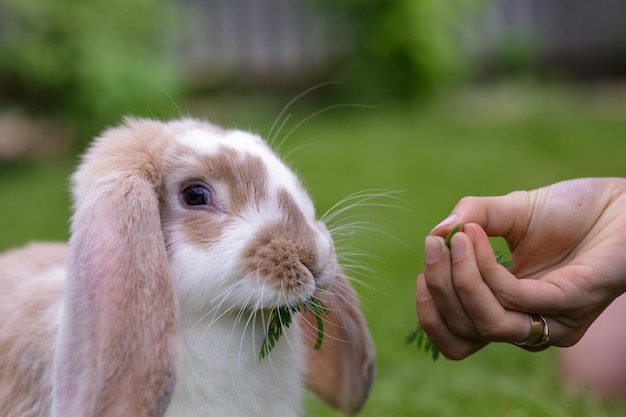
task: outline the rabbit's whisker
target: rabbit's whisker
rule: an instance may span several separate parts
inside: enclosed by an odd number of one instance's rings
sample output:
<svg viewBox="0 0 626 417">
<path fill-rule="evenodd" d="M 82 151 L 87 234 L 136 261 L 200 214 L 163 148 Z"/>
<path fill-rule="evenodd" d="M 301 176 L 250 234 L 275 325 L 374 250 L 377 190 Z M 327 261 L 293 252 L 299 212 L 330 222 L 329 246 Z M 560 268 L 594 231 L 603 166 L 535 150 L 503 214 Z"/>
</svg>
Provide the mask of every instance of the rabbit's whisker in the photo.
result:
<svg viewBox="0 0 626 417">
<path fill-rule="evenodd" d="M 371 189 L 369 190 L 363 190 L 349 195 L 340 200 L 332 206 L 320 217 L 320 221 L 326 224 L 332 225 L 333 219 L 342 215 L 346 212 L 354 210 L 356 208 L 365 208 L 378 207 L 400 209 L 406 209 L 411 207 L 409 203 L 400 197 L 401 192 L 381 189 Z M 380 202 L 381 198 L 391 200 L 388 202 Z M 371 216 L 370 212 L 367 217 Z M 353 217 L 358 215 L 354 214 Z"/>
<path fill-rule="evenodd" d="M 308 121 L 325 112 L 339 108 L 361 108 L 370 109 L 379 108 L 376 106 L 374 106 L 356 103 L 340 103 L 331 105 L 316 111 L 311 114 L 303 119 L 294 126 L 277 144 L 271 146 L 277 151 L 281 150 L 280 149 L 291 135 L 298 129 Z"/>
<path fill-rule="evenodd" d="M 166 88 L 163 88 L 163 90 L 165 94 L 176 109 L 181 117 L 185 117 L 185 115 L 179 106 L 167 90 Z"/>
<path fill-rule="evenodd" d="M 208 311 L 203 314 L 201 318 L 194 323 L 191 328 L 198 326 L 208 318 L 211 317 L 210 322 L 204 327 L 203 332 L 206 334 L 214 323 L 223 317 L 233 312 L 237 307 L 233 305 L 227 308 L 223 308 L 224 305 L 228 303 L 228 297 L 237 290 L 237 287 L 245 284 L 245 280 L 238 280 L 236 284 L 226 289 L 218 295 L 212 298 L 209 304 L 214 305 Z"/>
<path fill-rule="evenodd" d="M 243 330 L 239 348 L 239 353 L 240 359 L 246 334 L 250 326 L 251 329 L 252 346 L 253 352 L 256 351 L 255 344 L 255 329 L 256 317 L 260 314 L 260 307 L 262 307 L 262 302 L 263 296 L 257 297 L 251 292 L 240 310 L 238 317 L 243 318 L 241 317 L 247 316 Z"/>
<path fill-rule="evenodd" d="M 236 290 L 236 286 L 232 287 L 228 287 L 221 293 L 211 299 L 208 304 L 213 306 L 203 314 L 190 328 L 192 329 L 203 322 L 207 318 L 213 315 L 217 312 L 222 310 L 222 306 L 227 302 L 228 295 L 232 293 Z M 226 313 L 221 313 L 216 319 L 214 316 L 213 320 L 209 323 L 209 326 Z M 227 313 L 229 309 L 225 312 Z"/>
<path fill-rule="evenodd" d="M 339 84 L 338 82 L 328 81 L 313 86 L 300 93 L 290 100 L 283 108 L 272 125 L 267 135 L 268 143 L 272 148 L 276 139 L 285 124 L 284 120 L 278 130 L 274 133 L 276 126 L 286 111 L 294 104 L 300 99 L 310 93 L 316 90 L 329 85 L 334 85 Z M 287 121 L 290 118 L 291 114 L 286 117 Z"/>
</svg>

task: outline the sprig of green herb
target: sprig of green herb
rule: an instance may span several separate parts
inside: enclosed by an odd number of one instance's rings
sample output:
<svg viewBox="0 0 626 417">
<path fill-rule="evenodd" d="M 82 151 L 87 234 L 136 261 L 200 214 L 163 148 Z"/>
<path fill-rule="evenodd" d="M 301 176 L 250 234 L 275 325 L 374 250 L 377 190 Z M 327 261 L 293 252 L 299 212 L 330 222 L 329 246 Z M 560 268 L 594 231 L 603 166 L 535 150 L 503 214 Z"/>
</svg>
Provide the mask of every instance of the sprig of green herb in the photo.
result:
<svg viewBox="0 0 626 417">
<path fill-rule="evenodd" d="M 456 224 L 449 232 L 446 236 L 445 239 L 445 243 L 448 248 L 450 248 L 451 240 L 452 236 L 458 232 L 461 228 L 462 227 L 461 224 Z"/>
<path fill-rule="evenodd" d="M 437 360 L 440 354 L 439 350 L 433 342 L 429 338 L 420 324 L 418 323 L 416 328 L 406 339 L 406 343 L 409 344 L 416 343 L 418 349 L 422 350 L 426 353 L 430 353 L 433 361 Z M 451 238 L 456 233 L 461 230 L 461 224 L 456 224 L 445 237 L 445 242 L 446 246 L 450 247 Z M 504 255 L 499 255 L 495 257 L 498 263 L 506 268 L 509 268 L 516 265 L 509 260 L 504 259 Z"/>
<path fill-rule="evenodd" d="M 433 361 L 437 360 L 440 354 L 439 350 L 436 346 L 429 338 L 419 323 L 418 322 L 416 329 L 407 336 L 406 340 L 406 344 L 416 343 L 417 348 L 424 351 L 426 353 L 430 353 Z"/>
<path fill-rule="evenodd" d="M 283 333 L 284 329 L 288 328 L 292 321 L 294 314 L 298 312 L 301 307 L 304 312 L 308 311 L 312 313 L 316 319 L 318 331 L 314 349 L 318 350 L 321 346 L 324 333 L 324 325 L 322 315 L 328 314 L 329 310 L 323 302 L 315 296 L 311 296 L 310 298 L 299 305 L 291 306 L 283 306 L 275 308 L 270 311 L 269 322 L 266 334 L 262 343 L 259 361 L 269 354 Z"/>
<path fill-rule="evenodd" d="M 302 305 L 303 311 L 305 312 L 309 311 L 316 318 L 316 322 L 318 331 L 316 341 L 314 347 L 315 350 L 319 349 L 321 346 L 324 334 L 324 324 L 322 316 L 329 313 L 327 306 L 318 298 L 313 295 L 309 300 Z"/>
<path fill-rule="evenodd" d="M 504 255 L 502 254 L 496 256 L 496 260 L 498 263 L 506 268 L 510 268 L 516 265 L 515 264 L 512 261 L 504 259 Z"/>
</svg>

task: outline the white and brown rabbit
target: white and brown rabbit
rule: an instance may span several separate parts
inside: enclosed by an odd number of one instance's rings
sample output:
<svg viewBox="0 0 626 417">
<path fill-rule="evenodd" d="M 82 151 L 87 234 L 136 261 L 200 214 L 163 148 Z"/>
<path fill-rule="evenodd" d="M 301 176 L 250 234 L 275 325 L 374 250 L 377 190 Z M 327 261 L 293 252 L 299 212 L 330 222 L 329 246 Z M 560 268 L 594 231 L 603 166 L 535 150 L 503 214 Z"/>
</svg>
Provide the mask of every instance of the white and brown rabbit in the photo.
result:
<svg viewBox="0 0 626 417">
<path fill-rule="evenodd" d="M 304 388 L 309 387 L 325 401 L 349 415 L 358 411 L 367 397 L 374 373 L 374 349 L 354 292 L 337 263 L 333 243 L 325 226 L 316 220 L 312 202 L 294 174 L 258 136 L 190 119 L 169 122 L 129 119 L 120 127 L 107 131 L 93 143 L 73 177 L 74 205 L 70 244 L 36 244 L 0 255 L 0 415 L 4 417 L 86 417 L 301 416 Z M 271 308 L 298 305 L 315 293 L 327 306 L 322 347 L 315 351 L 316 320 L 310 313 L 299 313 L 266 358 L 258 358 Z"/>
</svg>

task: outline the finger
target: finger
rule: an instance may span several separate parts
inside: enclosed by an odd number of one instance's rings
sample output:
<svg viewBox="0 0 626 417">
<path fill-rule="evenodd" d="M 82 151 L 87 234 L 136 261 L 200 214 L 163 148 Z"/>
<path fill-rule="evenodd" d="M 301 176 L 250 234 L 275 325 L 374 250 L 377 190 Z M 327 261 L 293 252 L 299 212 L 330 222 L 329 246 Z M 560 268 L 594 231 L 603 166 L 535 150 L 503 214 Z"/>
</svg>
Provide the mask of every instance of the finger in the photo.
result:
<svg viewBox="0 0 626 417">
<path fill-rule="evenodd" d="M 475 252 L 476 265 L 484 281 L 501 305 L 506 309 L 529 313 L 550 314 L 561 314 L 571 310 L 571 304 L 572 300 L 567 298 L 566 286 L 558 283 L 573 283 L 577 281 L 583 281 L 584 267 L 566 266 L 544 274 L 540 279 L 519 279 L 505 268 L 497 263 L 487 235 L 479 225 L 470 223 L 464 226 L 464 230 L 472 242 L 472 248 Z M 581 300 L 581 306 L 584 306 L 586 300 Z"/>
<path fill-rule="evenodd" d="M 549 282 L 545 282 L 533 279 L 520 279 L 515 282 L 506 281 L 498 290 L 497 284 L 489 284 L 503 306 L 508 309 L 528 313 L 540 314 L 546 318 L 550 332 L 550 345 L 559 346 L 571 346 L 580 338 L 590 323 L 590 317 L 595 319 L 601 310 L 588 311 L 589 306 L 579 305 L 564 293 L 562 288 Z M 494 276 L 486 276 L 486 281 L 496 282 L 503 278 Z"/>
<path fill-rule="evenodd" d="M 512 342 L 524 340 L 528 337 L 530 330 L 530 323 L 529 314 L 542 314 L 546 319 L 550 333 L 550 345 L 561 346 L 568 346 L 572 344 L 572 340 L 578 340 L 588 324 L 583 325 L 580 321 L 567 319 L 562 314 L 571 310 L 571 302 L 566 302 L 565 294 L 561 287 L 548 282 L 531 279 L 518 279 L 495 261 L 494 255 L 487 236 L 483 230 L 476 224 L 469 224 L 464 227 L 465 232 L 472 242 L 477 266 L 483 279 L 483 285 L 487 286 L 492 295 L 506 312 L 506 322 L 501 326 L 509 328 L 511 337 L 505 337 L 501 340 Z M 464 303 L 466 310 L 474 319 L 478 328 L 479 319 L 471 306 Z M 455 286 L 456 290 L 463 301 L 470 298 L 462 295 L 462 290 Z M 541 350 L 546 347 L 525 349 L 534 351 Z M 558 274 L 556 270 L 546 276 Z M 485 328 L 480 330 L 485 336 Z M 516 339 L 515 334 L 523 335 Z"/>
<path fill-rule="evenodd" d="M 463 335 L 467 337 L 478 336 L 493 341 L 518 342 L 525 340 L 530 332 L 530 326 L 527 314 L 505 309 L 483 279 L 484 273 L 495 274 L 510 274 L 506 269 L 497 264 L 489 243 L 481 228 L 475 224 L 470 224 L 465 227 L 465 232 L 455 235 L 451 242 L 452 264 L 452 280 L 455 291 L 462 303 L 465 310 L 473 325 L 473 329 L 467 326 L 457 332 L 466 331 Z M 479 259 L 483 261 L 486 253 L 491 261 L 489 268 L 479 269 Z M 475 241 L 471 238 L 476 233 L 476 229 L 483 233 L 485 241 L 479 240 Z M 469 331 L 476 331 L 477 335 L 471 335 Z"/>
<path fill-rule="evenodd" d="M 455 334 L 448 328 L 444 319 L 437 309 L 433 299 L 429 293 L 424 274 L 420 274 L 417 279 L 416 292 L 416 302 L 418 319 L 422 327 L 431 340 L 445 357 L 455 360 L 460 360 L 474 353 L 479 350 L 487 344 L 487 342 L 468 339 L 459 336 Z"/>
<path fill-rule="evenodd" d="M 465 197 L 459 201 L 448 217 L 433 228 L 431 235 L 444 236 L 457 224 L 477 223 L 484 229 L 489 236 L 504 236 L 521 231 L 526 227 L 532 209 L 530 192 L 522 191 L 516 191 L 503 196 L 489 197 Z"/>
<path fill-rule="evenodd" d="M 441 237 L 427 236 L 425 240 L 425 252 L 426 252 L 424 273 L 427 287 L 430 294 L 438 310 L 445 319 L 448 324 L 454 329 L 458 329 L 471 324 L 461 302 L 457 296 L 452 283 L 450 256 L 450 252 Z"/>
</svg>

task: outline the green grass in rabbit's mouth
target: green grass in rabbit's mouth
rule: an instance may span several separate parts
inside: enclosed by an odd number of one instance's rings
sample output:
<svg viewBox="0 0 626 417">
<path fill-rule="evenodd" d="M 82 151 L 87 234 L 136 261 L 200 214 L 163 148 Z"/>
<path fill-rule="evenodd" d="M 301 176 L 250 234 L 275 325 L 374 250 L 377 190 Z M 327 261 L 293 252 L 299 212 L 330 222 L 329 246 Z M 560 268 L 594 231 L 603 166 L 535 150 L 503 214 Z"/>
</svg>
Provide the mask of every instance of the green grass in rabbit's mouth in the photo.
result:
<svg viewBox="0 0 626 417">
<path fill-rule="evenodd" d="M 320 349 L 324 333 L 324 325 L 322 315 L 327 314 L 329 310 L 324 303 L 320 299 L 313 295 L 301 304 L 293 306 L 283 306 L 272 309 L 269 316 L 269 322 L 265 336 L 261 346 L 260 356 L 259 359 L 262 359 L 269 354 L 283 333 L 284 329 L 288 328 L 292 321 L 293 317 L 301 308 L 303 312 L 309 312 L 315 316 L 317 324 L 317 336 L 314 349 Z"/>
</svg>

